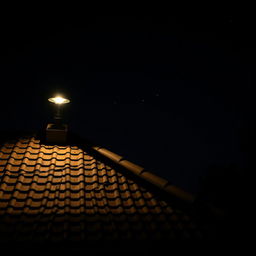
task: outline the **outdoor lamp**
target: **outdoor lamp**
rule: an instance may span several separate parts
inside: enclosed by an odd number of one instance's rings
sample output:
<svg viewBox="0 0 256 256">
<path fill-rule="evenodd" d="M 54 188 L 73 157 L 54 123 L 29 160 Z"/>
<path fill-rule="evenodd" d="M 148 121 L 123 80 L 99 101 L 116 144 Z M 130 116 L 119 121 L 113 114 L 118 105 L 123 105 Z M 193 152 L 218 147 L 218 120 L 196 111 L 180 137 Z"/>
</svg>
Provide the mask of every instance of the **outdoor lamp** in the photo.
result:
<svg viewBox="0 0 256 256">
<path fill-rule="evenodd" d="M 68 99 L 64 98 L 61 96 L 55 96 L 57 97 L 49 98 L 48 101 L 55 104 L 56 106 L 55 105 L 55 110 L 54 119 L 55 125 L 60 127 L 61 126 L 62 118 L 62 106 L 65 104 L 69 103 L 71 101 Z"/>
<path fill-rule="evenodd" d="M 54 109 L 55 107 L 54 114 L 54 123 L 51 123 L 47 125 L 46 132 L 46 142 L 51 143 L 66 143 L 68 126 L 62 122 L 62 111 L 63 105 L 68 103 L 71 101 L 59 95 L 55 97 L 49 98 L 48 101 L 54 104 Z"/>
</svg>

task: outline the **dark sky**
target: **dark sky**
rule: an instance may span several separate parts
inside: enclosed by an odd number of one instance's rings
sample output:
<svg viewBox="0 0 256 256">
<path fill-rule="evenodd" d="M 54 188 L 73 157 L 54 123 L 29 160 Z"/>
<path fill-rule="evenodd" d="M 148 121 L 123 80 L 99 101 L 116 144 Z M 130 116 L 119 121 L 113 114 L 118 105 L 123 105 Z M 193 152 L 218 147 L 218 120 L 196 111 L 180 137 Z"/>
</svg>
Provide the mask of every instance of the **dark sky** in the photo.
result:
<svg viewBox="0 0 256 256">
<path fill-rule="evenodd" d="M 214 17 L 112 17 L 102 16 L 71 19 L 33 19 L 21 17 L 2 19 L 1 24 L 1 81 L 0 105 L 1 119 L 1 130 L 40 130 L 51 120 L 52 112 L 46 99 L 58 92 L 71 99 L 71 103 L 66 107 L 66 117 L 72 131 L 99 144 L 168 179 L 177 185 L 191 192 L 198 192 L 203 179 L 208 175 L 210 166 L 234 166 L 240 169 L 248 168 L 249 164 L 248 144 L 254 134 L 255 123 L 253 86 L 255 81 L 255 41 L 252 34 L 254 30 L 255 21 L 249 17 L 245 19 L 230 16 Z"/>
</svg>

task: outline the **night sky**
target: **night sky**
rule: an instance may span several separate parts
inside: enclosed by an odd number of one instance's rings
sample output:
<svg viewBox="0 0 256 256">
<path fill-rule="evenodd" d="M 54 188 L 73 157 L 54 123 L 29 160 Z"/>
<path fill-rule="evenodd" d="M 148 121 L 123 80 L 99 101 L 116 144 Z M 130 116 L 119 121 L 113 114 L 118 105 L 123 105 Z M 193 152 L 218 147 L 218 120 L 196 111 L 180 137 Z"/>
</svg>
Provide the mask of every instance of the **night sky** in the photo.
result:
<svg viewBox="0 0 256 256">
<path fill-rule="evenodd" d="M 252 34 L 256 22 L 249 18 L 245 19 L 230 16 L 214 17 L 112 17 L 102 16 L 58 20 L 50 19 L 10 18 L 1 20 L 1 77 L 0 108 L 2 132 L 9 130 L 41 130 L 52 119 L 52 109 L 47 99 L 58 92 L 70 99 L 71 103 L 65 107 L 65 115 L 71 131 L 113 151 L 165 178 L 188 191 L 194 193 L 199 191 L 207 178 L 215 170 L 221 177 L 235 169 L 242 173 L 250 167 L 250 144 L 255 136 L 255 108 L 253 88 L 255 81 L 254 75 L 255 61 L 255 41 Z"/>
</svg>

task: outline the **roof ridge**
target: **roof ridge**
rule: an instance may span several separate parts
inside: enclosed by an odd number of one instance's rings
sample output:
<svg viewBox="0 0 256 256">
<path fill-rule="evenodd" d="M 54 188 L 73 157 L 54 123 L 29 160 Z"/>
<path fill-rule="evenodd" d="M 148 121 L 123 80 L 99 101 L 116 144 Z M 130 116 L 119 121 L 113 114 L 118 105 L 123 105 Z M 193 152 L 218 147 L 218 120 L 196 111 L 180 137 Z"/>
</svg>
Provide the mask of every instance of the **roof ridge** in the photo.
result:
<svg viewBox="0 0 256 256">
<path fill-rule="evenodd" d="M 180 188 L 176 186 L 171 184 L 168 180 L 157 175 L 147 170 L 143 167 L 136 164 L 128 160 L 124 157 L 117 154 L 103 147 L 96 146 L 92 146 L 92 149 L 109 159 L 115 163 L 123 167 L 129 171 L 157 187 L 166 192 L 188 203 L 192 204 L 195 200 L 195 196 L 192 194 L 187 192 Z"/>
</svg>

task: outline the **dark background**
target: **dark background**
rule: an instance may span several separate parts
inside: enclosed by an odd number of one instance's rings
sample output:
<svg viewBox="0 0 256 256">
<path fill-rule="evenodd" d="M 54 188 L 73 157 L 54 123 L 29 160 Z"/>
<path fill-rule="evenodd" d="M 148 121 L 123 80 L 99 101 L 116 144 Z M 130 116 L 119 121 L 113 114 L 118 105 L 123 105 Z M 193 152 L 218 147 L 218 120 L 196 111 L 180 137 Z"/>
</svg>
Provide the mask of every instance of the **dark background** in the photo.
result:
<svg viewBox="0 0 256 256">
<path fill-rule="evenodd" d="M 255 137 L 254 93 L 255 41 L 253 35 L 255 20 L 249 17 L 245 18 L 228 16 L 195 17 L 179 16 L 165 17 L 101 16 L 58 19 L 46 17 L 41 18 L 11 17 L 1 19 L 0 101 L 1 131 L 30 130 L 41 130 L 52 119 L 52 108 L 46 100 L 57 92 L 71 99 L 71 103 L 64 108 L 70 130 L 103 146 L 150 170 L 192 193 L 211 190 L 233 194 L 234 188 L 243 183 L 248 170 L 252 169 L 251 157 L 254 152 L 251 147 Z"/>
</svg>

